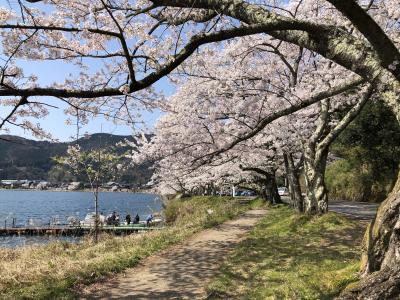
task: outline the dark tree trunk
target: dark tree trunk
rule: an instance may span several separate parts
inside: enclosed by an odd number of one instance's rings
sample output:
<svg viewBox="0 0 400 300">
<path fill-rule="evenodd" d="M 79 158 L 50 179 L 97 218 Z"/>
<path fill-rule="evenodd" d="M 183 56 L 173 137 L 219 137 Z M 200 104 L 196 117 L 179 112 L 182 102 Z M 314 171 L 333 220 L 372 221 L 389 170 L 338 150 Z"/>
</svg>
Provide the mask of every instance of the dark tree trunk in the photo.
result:
<svg viewBox="0 0 400 300">
<path fill-rule="evenodd" d="M 276 182 L 275 174 L 275 170 L 265 170 L 260 168 L 254 167 L 244 167 L 240 164 L 239 168 L 245 171 L 250 171 L 255 172 L 259 175 L 257 180 L 260 184 L 260 194 L 263 199 L 270 202 L 272 204 L 282 203 L 278 190 Z"/>
<path fill-rule="evenodd" d="M 292 206 L 299 212 L 303 212 L 304 210 L 303 199 L 300 184 L 299 176 L 299 172 L 294 163 L 293 157 L 291 153 L 284 153 L 284 158 L 287 180 L 288 180 L 289 190 Z"/>
<path fill-rule="evenodd" d="M 273 204 L 272 199 L 273 198 L 269 197 L 267 187 L 264 182 L 263 184 L 262 182 L 262 184 L 260 184 L 260 195 L 263 200 L 268 203 Z"/>
<path fill-rule="evenodd" d="M 266 195 L 271 203 L 273 204 L 277 204 L 282 203 L 282 201 L 278 192 L 278 189 L 275 176 L 276 175 L 272 174 L 271 175 L 266 177 L 265 181 L 266 191 Z"/>
<path fill-rule="evenodd" d="M 286 177 L 287 186 L 289 190 L 290 202 L 291 200 L 290 204 L 293 208 L 297 207 L 295 205 L 295 199 L 293 191 L 293 184 L 291 181 L 291 170 L 289 166 L 289 162 L 288 155 L 287 153 L 283 153 L 284 164 L 285 168 L 285 179 Z"/>
</svg>

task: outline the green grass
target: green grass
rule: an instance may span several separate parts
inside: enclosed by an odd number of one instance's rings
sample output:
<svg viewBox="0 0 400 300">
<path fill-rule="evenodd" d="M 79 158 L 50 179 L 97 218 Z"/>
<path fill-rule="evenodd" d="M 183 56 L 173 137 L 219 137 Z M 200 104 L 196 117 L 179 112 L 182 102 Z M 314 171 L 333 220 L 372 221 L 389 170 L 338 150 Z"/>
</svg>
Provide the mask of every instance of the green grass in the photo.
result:
<svg viewBox="0 0 400 300">
<path fill-rule="evenodd" d="M 357 280 L 357 273 L 359 266 L 360 240 L 365 228 L 365 223 L 356 222 L 334 213 L 329 213 L 320 217 L 314 217 L 295 214 L 292 209 L 282 206 L 271 209 L 265 218 L 253 229 L 248 238 L 243 241 L 228 258 L 221 268 L 221 275 L 211 282 L 208 288 L 210 299 L 332 299 L 347 285 Z"/>
<path fill-rule="evenodd" d="M 79 244 L 71 244 L 58 242 L 43 246 L 27 247 L 16 249 L 0 249 L 0 299 L 73 299 L 77 297 L 77 287 L 94 282 L 136 265 L 141 259 L 186 239 L 194 233 L 206 228 L 216 225 L 234 217 L 254 206 L 261 204 L 258 199 L 246 205 L 239 204 L 237 200 L 227 197 L 195 197 L 186 199 L 171 201 L 166 210 L 166 214 L 174 214 L 173 220 L 170 219 L 170 225 L 165 229 L 138 235 L 131 235 L 123 237 L 116 237 L 104 234 L 97 245 L 88 239 Z M 207 213 L 207 209 L 212 209 L 212 214 Z"/>
</svg>

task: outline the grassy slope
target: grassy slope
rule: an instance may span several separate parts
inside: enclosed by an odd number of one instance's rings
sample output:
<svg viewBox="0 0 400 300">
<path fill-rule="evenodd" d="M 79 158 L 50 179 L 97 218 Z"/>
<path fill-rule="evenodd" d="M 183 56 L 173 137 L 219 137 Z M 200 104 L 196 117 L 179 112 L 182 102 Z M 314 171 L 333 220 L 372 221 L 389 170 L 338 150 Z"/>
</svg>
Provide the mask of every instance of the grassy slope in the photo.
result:
<svg viewBox="0 0 400 300">
<path fill-rule="evenodd" d="M 321 217 L 299 216 L 287 207 L 280 207 L 273 209 L 256 227 L 247 239 L 243 241 L 228 259 L 221 269 L 221 275 L 209 285 L 210 298 L 237 299 L 331 299 L 336 295 L 347 285 L 357 279 L 357 273 L 359 266 L 359 255 L 361 238 L 365 229 L 365 223 L 356 222 L 334 213 L 329 213 Z"/>
<path fill-rule="evenodd" d="M 115 272 L 119 272 L 137 264 L 139 260 L 169 246 L 182 241 L 201 229 L 207 228 L 223 222 L 238 215 L 242 212 L 261 203 L 257 200 L 247 205 L 242 205 L 230 197 L 195 197 L 181 201 L 173 201 L 167 209 L 169 219 L 173 219 L 171 226 L 162 230 L 139 235 L 133 235 L 122 237 L 103 236 L 100 242 L 96 245 L 89 240 L 77 245 L 59 242 L 50 244 L 46 246 L 30 247 L 18 249 L 0 249 L 0 299 L 6 299 L 61 299 L 67 299 L 74 298 L 74 286 L 91 283 Z M 212 208 L 213 212 L 210 216 L 205 210 Z"/>
</svg>

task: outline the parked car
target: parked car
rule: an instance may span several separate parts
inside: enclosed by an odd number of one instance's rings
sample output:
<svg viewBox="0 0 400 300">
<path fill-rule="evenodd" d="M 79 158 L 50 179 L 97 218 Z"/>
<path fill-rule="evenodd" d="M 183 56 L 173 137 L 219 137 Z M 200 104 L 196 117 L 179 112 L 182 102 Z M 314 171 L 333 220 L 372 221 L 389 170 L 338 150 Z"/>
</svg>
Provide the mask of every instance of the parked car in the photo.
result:
<svg viewBox="0 0 400 300">
<path fill-rule="evenodd" d="M 242 191 L 236 191 L 235 194 L 235 196 L 242 196 Z"/>
<path fill-rule="evenodd" d="M 281 196 L 285 196 L 289 195 L 289 193 L 288 188 L 284 187 L 279 187 L 278 190 L 278 194 Z"/>
<path fill-rule="evenodd" d="M 254 196 L 256 195 L 255 192 L 246 190 L 244 191 L 236 191 L 235 196 Z"/>
<path fill-rule="evenodd" d="M 255 196 L 256 195 L 254 191 L 243 191 L 242 194 L 242 196 Z"/>
</svg>

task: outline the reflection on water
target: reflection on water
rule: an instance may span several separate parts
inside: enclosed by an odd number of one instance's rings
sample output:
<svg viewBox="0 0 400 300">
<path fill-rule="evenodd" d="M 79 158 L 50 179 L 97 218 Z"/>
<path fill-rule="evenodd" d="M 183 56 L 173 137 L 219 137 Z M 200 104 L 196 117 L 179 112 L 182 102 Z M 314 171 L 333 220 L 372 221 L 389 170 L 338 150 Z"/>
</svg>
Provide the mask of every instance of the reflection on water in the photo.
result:
<svg viewBox="0 0 400 300">
<path fill-rule="evenodd" d="M 76 243 L 80 241 L 83 237 L 63 236 L 0 236 L 0 247 L 12 248 L 19 247 L 37 245 L 45 244 L 50 242 L 59 241 L 63 241 L 72 243 Z"/>
<path fill-rule="evenodd" d="M 84 219 L 87 214 L 94 211 L 94 207 L 93 194 L 89 192 L 57 192 L 35 191 L 20 191 L 0 190 L 0 228 L 17 226 L 18 227 L 33 227 L 59 225 L 68 224 L 67 219 L 70 217 Z M 162 206 L 161 201 L 157 195 L 145 194 L 119 193 L 100 193 L 99 200 L 100 212 L 104 215 L 114 211 L 120 215 L 120 219 L 124 221 L 126 214 L 134 215 L 138 214 L 142 220 L 150 213 L 161 210 Z M 24 237 L 12 236 L 8 237 L 0 236 L 0 246 L 11 247 L 36 244 L 39 243 L 47 243 L 52 240 L 57 239 L 68 241 L 76 241 L 80 238 L 39 236 L 29 237 Z"/>
</svg>

